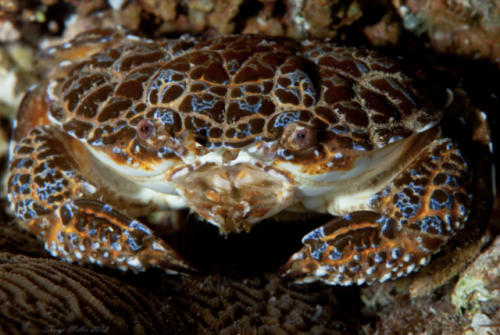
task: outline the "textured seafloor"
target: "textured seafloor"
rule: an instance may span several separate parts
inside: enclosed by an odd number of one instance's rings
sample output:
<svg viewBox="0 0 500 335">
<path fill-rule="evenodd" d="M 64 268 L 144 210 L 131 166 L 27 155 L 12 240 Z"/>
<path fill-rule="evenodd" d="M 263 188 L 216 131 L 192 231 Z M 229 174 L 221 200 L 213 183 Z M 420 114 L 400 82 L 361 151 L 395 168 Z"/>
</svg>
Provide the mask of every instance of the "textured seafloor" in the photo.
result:
<svg viewBox="0 0 500 335">
<path fill-rule="evenodd" d="M 473 258 L 480 245 L 455 251 L 446 259 L 448 248 L 418 277 L 364 287 L 330 287 L 320 284 L 300 286 L 280 281 L 273 273 L 300 245 L 300 237 L 319 225 L 311 222 L 265 222 L 249 234 L 222 239 L 215 228 L 183 212 L 174 215 L 166 213 L 148 219 L 160 222 L 155 226 L 173 246 L 210 275 L 203 277 L 166 276 L 157 269 L 137 275 L 109 271 L 95 267 L 81 267 L 51 259 L 40 241 L 19 230 L 12 219 L 2 190 L 0 222 L 0 332 L 25 334 L 98 332 L 116 334 L 294 334 L 500 334 L 499 265 L 500 202 L 497 198 L 481 255 L 461 274 L 450 279 L 435 278 L 432 271 L 441 266 L 450 266 L 457 257 Z M 63 43 L 81 31 L 98 26 L 121 25 L 147 37 L 176 36 L 186 33 L 208 36 L 236 33 L 263 34 L 301 39 L 318 39 L 329 38 L 342 43 L 372 47 L 394 54 L 400 54 L 433 70 L 437 80 L 463 88 L 477 107 L 487 114 L 494 140 L 498 139 L 500 112 L 500 71 L 500 3 L 496 1 L 417 1 L 286 0 L 280 1 L 226 0 L 68 0 L 0 0 L 0 162 L 5 170 L 11 119 L 23 92 L 45 74 L 44 60 L 36 57 L 42 48 Z M 476 211 L 478 221 L 486 222 L 489 212 L 489 196 L 485 190 L 483 203 Z M 432 292 L 420 288 L 438 281 L 443 286 Z M 327 223 L 327 216 L 316 219 Z"/>
</svg>

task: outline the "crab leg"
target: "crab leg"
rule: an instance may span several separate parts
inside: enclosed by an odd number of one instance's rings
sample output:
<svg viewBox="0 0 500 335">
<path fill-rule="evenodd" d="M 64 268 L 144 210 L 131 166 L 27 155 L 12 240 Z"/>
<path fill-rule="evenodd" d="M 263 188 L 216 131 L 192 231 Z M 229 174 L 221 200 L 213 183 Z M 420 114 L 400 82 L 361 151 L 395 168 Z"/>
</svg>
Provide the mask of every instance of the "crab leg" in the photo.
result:
<svg viewBox="0 0 500 335">
<path fill-rule="evenodd" d="M 11 206 L 22 226 L 34 234 L 45 240 L 45 247 L 55 256 L 59 256 L 71 262 L 94 263 L 126 270 L 141 271 L 153 265 L 169 270 L 187 272 L 193 272 L 164 241 L 157 237 L 147 227 L 101 200 L 106 197 L 96 181 L 85 171 L 85 157 L 72 143 L 73 139 L 50 126 L 40 126 L 33 129 L 18 143 L 10 162 L 10 177 L 8 181 L 8 194 Z"/>
<path fill-rule="evenodd" d="M 349 285 L 397 278 L 410 273 L 427 264 L 433 254 L 437 252 L 457 230 L 463 228 L 469 212 L 471 200 L 469 196 L 472 180 L 468 165 L 454 142 L 448 139 L 442 139 L 431 142 L 387 188 L 371 197 L 366 204 L 372 211 L 358 211 L 340 217 L 313 231 L 305 236 L 302 241 L 305 246 L 288 261 L 280 270 L 283 275 L 299 282 L 312 282 L 320 279 L 331 284 Z"/>
</svg>

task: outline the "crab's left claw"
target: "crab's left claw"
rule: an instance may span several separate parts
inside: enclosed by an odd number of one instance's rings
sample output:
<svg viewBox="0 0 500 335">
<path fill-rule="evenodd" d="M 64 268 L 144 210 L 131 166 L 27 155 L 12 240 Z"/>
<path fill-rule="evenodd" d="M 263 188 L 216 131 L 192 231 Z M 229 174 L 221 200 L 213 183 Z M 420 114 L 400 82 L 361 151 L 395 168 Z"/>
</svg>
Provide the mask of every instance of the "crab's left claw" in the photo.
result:
<svg viewBox="0 0 500 335">
<path fill-rule="evenodd" d="M 421 153 L 386 189 L 376 194 L 366 204 L 373 211 L 359 211 L 348 214 L 334 220 L 308 234 L 303 238 L 304 248 L 293 256 L 280 270 L 282 275 L 298 282 L 310 282 L 321 280 L 327 283 L 343 285 L 370 283 L 377 280 L 382 281 L 397 278 L 417 270 L 419 266 L 426 265 L 432 256 L 465 225 L 470 208 L 471 198 L 469 197 L 472 180 L 468 165 L 454 142 L 448 139 L 432 141 Z"/>
<path fill-rule="evenodd" d="M 362 284 L 367 281 L 371 282 L 377 279 L 383 281 L 405 275 L 427 263 L 431 255 L 437 251 L 448 239 L 444 236 L 428 236 L 418 239 L 417 234 L 413 235 L 403 231 L 400 223 L 394 219 L 369 211 L 358 211 L 334 220 L 308 234 L 303 238 L 303 242 L 306 246 L 293 256 L 281 269 L 282 275 L 298 282 L 313 282 L 317 280 L 323 280 L 330 284 L 348 285 L 353 284 Z"/>
</svg>

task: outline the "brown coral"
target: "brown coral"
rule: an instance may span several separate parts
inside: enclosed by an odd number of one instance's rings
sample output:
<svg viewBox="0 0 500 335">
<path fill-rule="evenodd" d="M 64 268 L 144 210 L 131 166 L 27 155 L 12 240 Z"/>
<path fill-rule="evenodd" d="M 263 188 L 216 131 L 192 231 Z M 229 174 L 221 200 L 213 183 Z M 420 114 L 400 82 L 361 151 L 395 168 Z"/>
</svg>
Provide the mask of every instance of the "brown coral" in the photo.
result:
<svg viewBox="0 0 500 335">
<path fill-rule="evenodd" d="M 350 0 L 315 0 L 295 1 L 279 0 L 275 1 L 211 0 L 187 0 L 183 1 L 165 0 L 109 0 L 0 0 L 0 8 L 5 7 L 4 12 L 19 14 L 18 21 L 30 22 L 35 20 L 39 23 L 47 23 L 54 26 L 55 21 L 51 21 L 55 11 L 49 9 L 56 5 L 60 8 L 71 7 L 81 16 L 91 21 L 105 21 L 103 26 L 122 25 L 136 30 L 139 26 L 137 21 L 148 20 L 149 29 L 156 30 L 155 34 L 188 32 L 193 33 L 206 33 L 213 36 L 242 32 L 251 33 L 268 33 L 275 36 L 282 35 L 301 39 L 334 37 L 341 27 L 350 26 L 362 17 L 366 7 L 373 6 L 364 1 Z M 59 25 L 63 23 L 61 15 L 55 15 Z M 21 4 L 27 1 L 31 4 L 28 9 Z M 58 28 L 48 30 L 57 32 Z"/>
<path fill-rule="evenodd" d="M 378 283 L 362 289 L 362 299 L 366 305 L 365 314 L 378 316 L 379 320 L 376 325 L 376 330 L 379 335 L 406 334 L 440 334 L 444 335 L 467 334 L 498 334 L 500 322 L 499 303 L 499 271 L 498 267 L 500 239 L 496 238 L 491 247 L 481 254 L 462 274 L 456 285 L 446 285 L 435 292 L 424 297 L 407 300 L 405 295 L 397 294 L 403 290 L 404 282 L 398 282 Z"/>
<path fill-rule="evenodd" d="M 176 328 L 184 326 L 177 319 L 172 309 L 166 308 L 160 299 L 151 294 L 143 292 L 112 278 L 94 273 L 90 270 L 53 260 L 32 258 L 2 253 L 0 257 L 0 298 L 2 302 L 0 310 L 0 326 L 3 333 L 35 334 L 54 329 L 65 329 L 65 332 L 72 333 L 85 329 L 115 334 L 140 333 L 155 334 L 166 333 L 172 330 L 163 320 L 167 319 L 176 322 Z"/>
<path fill-rule="evenodd" d="M 309 38 L 318 38 L 335 37 L 337 29 L 343 26 L 349 26 L 363 16 L 362 8 L 358 1 L 346 0 L 339 1 L 323 0 L 316 0 L 296 1 L 291 0 L 286 1 L 287 11 L 284 20 L 287 26 L 287 36 L 300 39 Z"/>
<path fill-rule="evenodd" d="M 498 17 L 500 13 L 500 5 L 498 1 L 428 0 L 392 0 L 400 15 L 406 28 L 418 34 L 427 33 L 432 46 L 437 52 L 457 55 L 475 59 L 488 59 L 493 63 L 500 67 L 500 27 L 498 23 Z"/>
<path fill-rule="evenodd" d="M 496 237 L 491 246 L 480 255 L 462 274 L 454 289 L 451 299 L 451 301 L 458 309 L 462 318 L 463 327 L 470 326 L 474 328 L 476 332 L 481 333 L 479 330 L 481 324 L 486 330 L 498 327 L 500 319 L 500 237 Z"/>
<path fill-rule="evenodd" d="M 45 250 L 43 242 L 39 239 L 35 239 L 19 227 L 14 220 L 11 224 L 0 224 L 0 251 L 7 252 L 13 254 L 21 254 L 34 257 L 41 257 L 48 258 L 52 256 Z"/>
<path fill-rule="evenodd" d="M 51 259 L 39 259 L 0 253 L 0 332 L 35 334 L 64 328 L 66 334 L 94 330 L 111 334 L 165 334 L 169 333 L 196 334 L 341 334 L 358 334 L 357 319 L 334 308 L 337 302 L 332 292 L 322 286 L 305 288 L 283 285 L 276 276 L 270 275 L 259 278 L 235 279 L 215 274 L 204 278 L 177 277 L 167 276 L 163 278 L 156 273 L 127 278 L 140 286 L 156 290 L 155 294 L 129 285 L 114 278 L 87 269 Z"/>
<path fill-rule="evenodd" d="M 378 315 L 380 319 L 377 323 L 376 328 L 377 334 L 384 335 L 409 334 L 460 334 L 460 325 L 451 318 L 455 315 L 455 307 L 447 301 L 433 294 L 428 296 L 414 299 L 403 299 L 397 295 L 398 289 L 397 284 L 393 283 L 377 283 L 370 287 L 366 287 L 362 289 L 362 297 L 367 307 L 365 312 Z M 450 286 L 441 291 L 450 292 Z"/>
<path fill-rule="evenodd" d="M 196 314 L 197 334 L 343 334 L 351 334 L 360 329 L 356 326 L 359 321 L 345 309 L 342 313 L 334 306 L 338 304 L 334 294 L 323 286 L 317 286 L 305 288 L 294 285 L 285 285 L 274 275 L 266 275 L 260 278 L 241 278 L 234 279 L 218 275 L 214 275 L 204 278 L 196 278 L 182 277 L 179 283 L 176 279 L 177 286 L 181 283 L 188 289 L 182 290 L 182 296 L 175 300 L 183 305 L 183 310 L 187 311 L 192 316 Z M 167 277 L 164 282 L 170 287 L 174 287 L 172 277 Z"/>
</svg>

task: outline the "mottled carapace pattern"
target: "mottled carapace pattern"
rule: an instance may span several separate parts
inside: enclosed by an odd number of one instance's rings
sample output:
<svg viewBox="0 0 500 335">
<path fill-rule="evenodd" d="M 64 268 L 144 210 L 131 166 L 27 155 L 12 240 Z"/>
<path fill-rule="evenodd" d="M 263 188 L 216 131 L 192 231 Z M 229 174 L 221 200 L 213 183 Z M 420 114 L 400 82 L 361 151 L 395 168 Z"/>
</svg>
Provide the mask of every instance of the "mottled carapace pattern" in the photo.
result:
<svg viewBox="0 0 500 335">
<path fill-rule="evenodd" d="M 70 261 L 87 262 L 139 271 L 154 265 L 177 271 L 193 271 L 166 243 L 133 217 L 150 213 L 162 205 L 188 206 L 225 232 L 248 231 L 256 223 L 291 206 L 335 214 L 347 214 L 308 234 L 303 241 L 306 247 L 294 256 L 281 271 L 290 277 L 307 282 L 320 279 L 333 284 L 352 284 L 395 278 L 411 272 L 428 261 L 457 230 L 463 227 L 469 211 L 471 178 L 467 161 L 453 141 L 440 138 L 439 123 L 446 103 L 445 90 L 435 89 L 418 68 L 371 51 L 327 43 L 305 42 L 259 36 L 231 36 L 210 40 L 192 38 L 145 40 L 117 29 L 87 31 L 68 44 L 47 51 L 46 56 L 61 62 L 47 79 L 26 95 L 19 112 L 13 141 L 18 143 L 10 159 L 9 198 L 21 225 L 45 240 L 47 250 Z M 33 115 L 39 122 L 23 122 Z M 48 118 L 42 114 L 46 106 Z"/>
<path fill-rule="evenodd" d="M 265 142 L 277 141 L 289 123 L 297 122 L 317 129 L 319 142 L 306 152 L 290 152 L 285 148 L 276 158 L 303 164 L 312 159 L 311 152 L 317 151 L 316 161 L 341 150 L 370 151 L 406 137 L 440 119 L 443 111 L 435 106 L 443 106 L 442 96 L 433 96 L 430 85 L 423 85 L 421 81 L 424 75 L 412 67 L 404 67 L 399 63 L 379 53 L 325 43 L 299 43 L 291 40 L 257 36 L 233 36 L 205 41 L 191 38 L 153 41 L 134 39 L 127 35 L 113 36 L 115 44 L 120 46 L 107 49 L 79 63 L 64 77 L 51 84 L 49 89 L 50 115 L 68 133 L 106 152 L 116 161 L 143 164 L 147 170 L 150 163 L 167 158 L 175 159 L 174 147 L 164 142 L 154 143 L 153 148 L 136 137 L 136 126 L 143 118 L 160 120 L 172 138 L 179 142 L 187 131 L 194 136 L 196 142 L 209 149 L 220 147 L 241 148 L 261 140 Z M 94 35 L 87 33 L 78 43 L 97 40 Z"/>
</svg>

